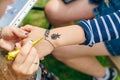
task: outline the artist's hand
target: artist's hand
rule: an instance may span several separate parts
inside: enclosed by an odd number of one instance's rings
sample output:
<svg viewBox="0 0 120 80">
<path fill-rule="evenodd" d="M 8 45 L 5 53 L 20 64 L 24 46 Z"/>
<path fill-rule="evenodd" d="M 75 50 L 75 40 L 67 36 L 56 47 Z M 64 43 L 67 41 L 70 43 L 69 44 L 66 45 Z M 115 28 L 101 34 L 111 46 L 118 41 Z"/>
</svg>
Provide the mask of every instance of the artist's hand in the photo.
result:
<svg viewBox="0 0 120 80">
<path fill-rule="evenodd" d="M 23 29 L 12 27 L 6 27 L 2 29 L 0 43 L 0 47 L 10 51 L 11 50 L 13 50 L 15 46 L 15 43 L 18 42 L 24 38 L 28 37 L 27 36 L 27 32 L 22 30 Z"/>
<path fill-rule="evenodd" d="M 22 28 L 23 29 L 29 32 L 28 37 L 24 39 L 24 43 L 25 42 L 28 40 L 33 40 L 33 41 L 38 39 L 42 37 L 44 37 L 44 36 L 46 29 L 33 26 L 29 25 L 27 25 Z M 43 39 L 42 41 L 38 43 L 35 47 L 36 48 L 39 55 L 40 60 L 44 58 L 44 57 L 52 52 L 54 48 L 53 49 L 53 45 L 52 47 L 51 44 L 47 41 Z"/>
<path fill-rule="evenodd" d="M 12 69 L 14 73 L 17 78 L 17 80 L 19 79 L 22 80 L 25 78 L 32 76 L 30 75 L 34 75 L 34 73 L 38 70 L 39 66 L 39 57 L 37 51 L 33 46 L 32 48 L 32 41 L 27 41 L 25 45 L 24 45 L 19 53 L 15 59 L 12 65 Z M 15 45 L 19 48 L 20 47 L 19 44 Z"/>
</svg>

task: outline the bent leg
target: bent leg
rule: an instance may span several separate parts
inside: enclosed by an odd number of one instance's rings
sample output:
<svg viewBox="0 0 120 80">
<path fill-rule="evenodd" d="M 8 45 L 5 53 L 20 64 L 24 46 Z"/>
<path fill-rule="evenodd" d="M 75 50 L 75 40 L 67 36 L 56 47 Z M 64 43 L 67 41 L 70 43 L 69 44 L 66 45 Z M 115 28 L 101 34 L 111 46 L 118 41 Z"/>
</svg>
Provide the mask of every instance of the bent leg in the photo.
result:
<svg viewBox="0 0 120 80">
<path fill-rule="evenodd" d="M 98 78 L 100 77 L 103 77 L 105 74 L 105 67 L 104 67 L 99 63 L 95 57 L 96 56 L 104 55 L 108 56 L 110 55 L 105 48 L 103 43 L 100 43 L 96 44 L 92 47 L 76 45 L 62 47 L 57 49 L 54 51 L 53 52 L 53 56 L 55 56 L 55 58 L 67 65 L 79 71 Z"/>
<path fill-rule="evenodd" d="M 72 2 L 68 4 L 63 4 L 65 3 L 61 0 L 50 0 L 47 4 L 45 8 L 45 12 L 46 16 L 50 23 L 54 26 L 63 26 L 60 24 L 64 24 L 75 20 L 88 19 L 93 18 L 94 16 L 93 11 L 93 7 L 94 9 L 97 5 L 90 4 L 88 1 L 90 0 L 75 0 Z"/>
</svg>

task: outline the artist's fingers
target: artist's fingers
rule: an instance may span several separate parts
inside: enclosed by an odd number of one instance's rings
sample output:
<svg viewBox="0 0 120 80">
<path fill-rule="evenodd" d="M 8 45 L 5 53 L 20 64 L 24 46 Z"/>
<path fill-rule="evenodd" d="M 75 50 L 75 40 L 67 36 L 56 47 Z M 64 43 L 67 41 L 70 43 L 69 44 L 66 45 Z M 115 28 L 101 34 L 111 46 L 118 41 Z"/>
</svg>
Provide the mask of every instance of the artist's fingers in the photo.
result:
<svg viewBox="0 0 120 80">
<path fill-rule="evenodd" d="M 23 64 L 21 65 L 24 67 L 26 67 L 26 71 L 28 71 L 28 70 L 33 63 L 37 55 L 37 52 L 35 48 L 31 48 L 31 52 L 30 50 L 29 54 L 26 58 Z"/>
<path fill-rule="evenodd" d="M 26 31 L 32 31 L 30 30 L 34 29 L 32 25 L 26 25 L 20 28 Z"/>
<path fill-rule="evenodd" d="M 39 58 L 38 53 L 35 58 L 32 62 L 31 66 L 29 66 L 29 68 L 27 72 L 28 75 L 32 75 L 33 74 L 38 70 L 39 66 Z"/>
<path fill-rule="evenodd" d="M 26 59 L 27 55 L 28 56 L 32 46 L 32 41 L 31 40 L 27 42 L 21 49 L 21 50 L 17 56 L 14 62 L 15 64 L 19 65 L 23 64 Z"/>
<path fill-rule="evenodd" d="M 21 47 L 22 43 L 21 41 L 16 43 L 15 44 L 15 49 L 20 49 L 22 46 Z"/>
<path fill-rule="evenodd" d="M 14 49 L 15 45 L 15 43 L 11 41 L 11 42 L 7 40 L 1 39 L 0 40 L 0 47 L 6 50 L 10 51 Z"/>
<path fill-rule="evenodd" d="M 26 27 L 21 27 L 21 29 L 30 33 L 31 31 L 31 29 Z"/>
<path fill-rule="evenodd" d="M 37 70 L 39 66 L 39 58 L 37 53 L 35 52 L 37 52 L 35 48 L 32 48 L 29 54 L 24 62 L 25 63 L 23 63 L 20 65 L 14 65 L 13 68 L 15 71 L 16 72 L 20 74 L 21 75 L 28 75 L 26 76 L 31 75 L 33 75 Z"/>
<path fill-rule="evenodd" d="M 15 39 L 19 37 L 19 38 L 23 38 L 27 37 L 28 32 L 25 31 L 19 28 L 16 28 L 12 26 L 13 27 L 5 27 L 3 30 L 1 35 L 3 36 L 1 37 L 8 40 L 9 39 Z"/>
<path fill-rule="evenodd" d="M 12 30 L 15 35 L 21 38 L 23 38 L 27 37 L 28 32 L 25 31 L 21 29 L 17 28 L 15 28 L 11 27 Z"/>
</svg>

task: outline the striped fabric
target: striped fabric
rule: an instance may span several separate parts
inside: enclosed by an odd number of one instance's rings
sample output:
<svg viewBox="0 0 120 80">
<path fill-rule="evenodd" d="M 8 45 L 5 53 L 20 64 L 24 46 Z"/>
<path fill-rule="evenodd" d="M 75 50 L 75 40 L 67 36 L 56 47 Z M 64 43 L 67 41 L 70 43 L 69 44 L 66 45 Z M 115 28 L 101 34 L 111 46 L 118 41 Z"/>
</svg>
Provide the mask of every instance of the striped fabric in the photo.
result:
<svg viewBox="0 0 120 80">
<path fill-rule="evenodd" d="M 85 44 L 91 46 L 95 43 L 104 41 L 114 39 L 118 39 L 120 36 L 120 10 L 118 11 L 108 15 L 102 16 L 98 18 L 95 18 L 91 20 L 81 20 L 78 24 L 85 30 L 86 40 Z"/>
</svg>

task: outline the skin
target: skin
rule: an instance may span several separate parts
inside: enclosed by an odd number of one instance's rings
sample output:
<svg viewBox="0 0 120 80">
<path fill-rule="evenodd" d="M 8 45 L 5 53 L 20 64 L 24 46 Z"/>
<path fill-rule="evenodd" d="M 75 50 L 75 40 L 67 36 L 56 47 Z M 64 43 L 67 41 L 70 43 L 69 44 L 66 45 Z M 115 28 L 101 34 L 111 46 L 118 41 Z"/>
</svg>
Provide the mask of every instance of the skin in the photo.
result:
<svg viewBox="0 0 120 80">
<path fill-rule="evenodd" d="M 34 75 L 37 70 L 38 70 L 39 66 L 39 57 L 37 51 L 33 46 L 32 48 L 32 41 L 28 40 L 30 41 L 26 41 L 28 42 L 23 46 L 22 47 L 21 51 L 19 53 L 15 59 L 15 60 L 11 66 L 11 69 L 13 73 L 16 78 L 16 80 L 22 80 L 20 79 L 25 80 L 28 78 L 29 78 Z M 18 43 L 17 47 L 20 48 L 20 46 Z"/>
<path fill-rule="evenodd" d="M 77 20 L 88 19 L 92 19 L 94 17 L 93 8 L 97 7 L 97 5 L 91 4 L 89 4 L 88 0 L 75 0 L 72 2 L 68 4 L 63 4 L 65 3 L 61 0 L 48 0 L 50 1 L 46 4 L 45 9 L 45 13 L 48 20 L 53 26 L 54 27 L 58 27 L 63 26 L 73 21 Z"/>
<path fill-rule="evenodd" d="M 6 27 L 4 28 L 3 29 L 1 35 L 2 38 L 0 40 L 0 47 L 6 50 L 10 51 L 14 49 L 15 45 L 15 43 L 16 43 L 23 39 L 24 38 L 28 37 L 27 36 L 26 34 L 27 32 L 22 30 L 18 28 L 12 27 Z"/>
<path fill-rule="evenodd" d="M 22 40 L 27 37 L 28 32 L 25 31 L 19 28 L 16 28 L 12 26 L 13 27 L 6 27 L 2 29 L 0 43 L 0 47 L 5 49 L 6 50 L 10 51 L 16 48 L 16 49 L 21 48 L 21 50 L 16 58 L 9 67 L 12 73 L 16 79 L 17 80 L 25 80 L 29 77 L 33 75 L 37 70 L 39 66 L 39 59 L 37 51 L 33 46 L 32 48 L 32 41 L 30 40 L 27 41 L 26 44 L 22 45 L 21 43 L 21 39 Z M 4 13 L 8 5 L 13 3 L 14 0 L 0 0 L 0 16 L 1 18 Z"/>
<path fill-rule="evenodd" d="M 84 33 L 82 28 L 77 26 L 78 25 L 73 25 L 75 26 L 67 26 L 62 28 L 58 28 L 50 30 L 50 35 L 52 35 L 54 33 L 59 33 L 62 37 L 59 38 L 61 39 L 53 40 L 51 39 L 49 35 L 48 39 L 54 46 L 54 47 L 46 40 L 44 40 L 39 43 L 38 42 L 38 46 L 36 46 L 38 50 L 38 53 L 40 53 L 39 55 L 40 59 L 46 55 L 54 49 L 55 46 L 55 48 L 68 45 L 77 44 L 83 43 L 85 40 Z M 27 40 L 31 39 L 33 40 L 40 39 L 38 38 L 43 37 L 46 30 L 47 29 L 39 28 L 34 26 L 28 25 L 27 25 L 22 29 L 26 30 L 24 29 L 28 29 L 30 30 L 30 34 L 29 32 L 27 39 L 26 37 L 24 41 Z M 73 35 L 72 31 L 73 32 L 75 31 L 76 33 L 73 34 L 76 35 L 77 36 L 71 36 L 69 35 Z M 41 32 L 41 34 L 39 35 L 35 35 L 38 33 Z M 67 29 L 69 31 L 67 32 L 69 33 L 65 34 Z M 81 35 L 81 37 L 78 37 L 77 34 Z M 44 50 L 47 46 L 48 48 L 49 49 Z M 66 37 L 67 36 L 69 37 Z"/>
</svg>

